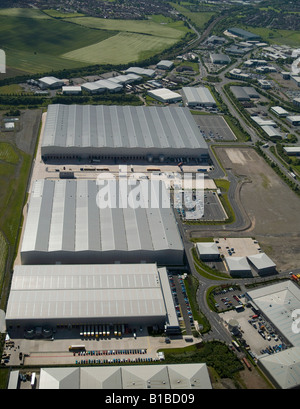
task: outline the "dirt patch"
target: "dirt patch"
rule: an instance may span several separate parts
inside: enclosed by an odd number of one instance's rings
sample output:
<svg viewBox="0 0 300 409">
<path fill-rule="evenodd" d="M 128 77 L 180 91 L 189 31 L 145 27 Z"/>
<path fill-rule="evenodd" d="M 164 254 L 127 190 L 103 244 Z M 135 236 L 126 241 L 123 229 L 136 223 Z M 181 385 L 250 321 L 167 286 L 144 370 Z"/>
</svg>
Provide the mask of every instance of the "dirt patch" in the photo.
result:
<svg viewBox="0 0 300 409">
<path fill-rule="evenodd" d="M 277 265 L 278 269 L 282 271 L 298 267 L 300 260 L 300 223 L 295 222 L 299 220 L 300 208 L 300 199 L 280 178 L 266 162 L 251 148 L 226 148 L 216 147 L 215 151 L 225 168 L 230 168 L 235 176 L 240 177 L 246 177 L 250 182 L 243 185 L 240 195 L 242 203 L 252 222 L 252 227 L 241 235 L 244 237 L 254 237 L 258 240 L 261 247 L 274 261 Z"/>
</svg>

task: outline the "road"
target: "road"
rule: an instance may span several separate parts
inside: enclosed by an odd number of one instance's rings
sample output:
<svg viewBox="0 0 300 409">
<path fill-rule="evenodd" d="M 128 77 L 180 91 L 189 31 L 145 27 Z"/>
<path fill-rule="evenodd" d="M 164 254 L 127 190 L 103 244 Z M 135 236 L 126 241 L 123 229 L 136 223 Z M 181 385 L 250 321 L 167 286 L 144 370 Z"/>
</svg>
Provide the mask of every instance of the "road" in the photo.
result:
<svg viewBox="0 0 300 409">
<path fill-rule="evenodd" d="M 234 223 L 221 225 L 202 225 L 198 227 L 194 225 L 187 225 L 183 224 L 176 211 L 175 214 L 185 251 L 190 272 L 199 282 L 199 289 L 197 293 L 197 300 L 199 308 L 209 321 L 211 326 L 211 330 L 202 336 L 204 341 L 216 339 L 227 343 L 231 343 L 232 338 L 225 326 L 222 319 L 218 313 L 212 311 L 208 305 L 206 299 L 206 295 L 209 288 L 213 286 L 228 284 L 236 284 L 240 285 L 243 292 L 247 291 L 245 285 L 254 282 L 263 282 L 269 279 L 259 277 L 234 280 L 234 279 L 212 280 L 201 274 L 196 270 L 192 253 L 193 244 L 190 240 L 194 232 L 204 237 L 213 234 L 217 236 L 224 234 L 226 232 L 241 232 L 251 227 L 251 221 L 244 209 L 240 200 L 240 189 L 247 180 L 237 180 L 230 169 L 226 169 L 226 176 L 212 152 L 210 156 L 213 162 L 213 169 L 210 173 L 210 178 L 222 178 L 226 177 L 230 183 L 230 187 L 228 191 L 228 198 L 235 214 L 235 219 Z M 243 128 L 251 136 L 251 142 L 245 142 L 245 146 L 253 146 L 256 142 L 261 140 L 257 134 L 255 128 L 252 128 L 239 113 L 224 91 L 224 85 L 231 81 L 224 75 L 231 70 L 241 62 L 239 60 L 227 68 L 219 75 L 221 82 L 215 84 L 215 88 L 224 102 L 227 106 L 230 114 L 238 120 Z M 207 29 L 201 34 L 189 23 L 190 26 L 197 35 L 197 38 L 188 45 L 184 51 L 193 47 L 198 44 L 201 44 L 221 17 L 211 23 Z M 285 166 L 276 158 L 270 150 L 270 147 L 276 145 L 270 141 L 268 148 L 263 149 L 269 159 L 276 163 L 285 175 L 292 178 Z M 205 67 L 199 61 L 199 74 L 195 80 L 196 83 L 208 74 Z M 289 272 L 280 273 L 280 277 L 289 277 Z"/>
</svg>

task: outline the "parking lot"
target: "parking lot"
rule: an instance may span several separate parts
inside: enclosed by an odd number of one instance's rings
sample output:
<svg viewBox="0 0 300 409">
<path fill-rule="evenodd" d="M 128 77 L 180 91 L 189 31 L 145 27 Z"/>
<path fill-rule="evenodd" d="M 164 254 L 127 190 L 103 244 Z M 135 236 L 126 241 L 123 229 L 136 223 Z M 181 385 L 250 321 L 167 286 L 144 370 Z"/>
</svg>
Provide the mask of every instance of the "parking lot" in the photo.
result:
<svg viewBox="0 0 300 409">
<path fill-rule="evenodd" d="M 183 195 L 183 192 L 181 193 L 178 192 L 175 196 L 174 202 L 174 206 L 179 215 L 184 219 L 189 220 L 214 221 L 223 221 L 227 219 L 227 215 L 224 209 L 216 192 L 212 191 L 204 191 L 203 197 L 196 197 L 195 195 L 189 200 L 187 196 L 183 198 L 179 195 Z M 185 206 L 181 208 L 177 208 L 177 201 Z M 194 207 L 191 207 L 193 203 Z"/>
<path fill-rule="evenodd" d="M 215 115 L 193 115 L 193 117 L 203 135 L 206 140 L 215 141 L 232 141 L 237 139 L 234 134 L 223 117 L 219 115 Z"/>
<path fill-rule="evenodd" d="M 233 238 L 227 237 L 225 238 L 219 238 L 214 240 L 218 247 L 220 254 L 227 258 L 229 254 L 236 257 L 243 257 L 250 256 L 255 254 L 259 254 L 261 250 L 259 243 L 255 240 L 251 238 Z"/>
<path fill-rule="evenodd" d="M 287 348 L 287 347 L 271 324 L 262 316 L 258 313 L 255 313 L 249 305 L 247 308 L 247 301 L 241 296 L 241 301 L 245 304 L 245 308 L 239 311 L 233 310 L 228 311 L 220 314 L 226 323 L 227 326 L 231 319 L 237 320 L 240 331 L 240 339 L 246 348 L 253 357 L 257 358 L 267 354 L 274 354 L 282 350 Z"/>
<path fill-rule="evenodd" d="M 240 287 L 236 286 L 231 286 L 233 287 L 225 288 L 219 288 L 214 291 L 215 306 L 219 312 L 226 310 L 230 308 L 233 308 L 244 305 L 243 304 Z"/>
<path fill-rule="evenodd" d="M 194 325 L 193 317 L 191 309 L 185 287 L 184 280 L 183 276 L 176 274 L 172 274 L 168 273 L 174 303 L 178 318 L 181 328 L 186 330 L 187 335 L 192 335 L 192 328 Z"/>
</svg>

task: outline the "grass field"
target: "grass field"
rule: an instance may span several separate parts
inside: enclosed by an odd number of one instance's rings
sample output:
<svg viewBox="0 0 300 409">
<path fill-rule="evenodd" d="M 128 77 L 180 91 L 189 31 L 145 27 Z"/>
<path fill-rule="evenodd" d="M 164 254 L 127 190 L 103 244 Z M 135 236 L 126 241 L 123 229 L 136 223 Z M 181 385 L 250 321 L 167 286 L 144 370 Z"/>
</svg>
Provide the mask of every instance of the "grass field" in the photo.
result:
<svg viewBox="0 0 300 409">
<path fill-rule="evenodd" d="M 140 34 L 121 32 L 115 36 L 93 45 L 72 51 L 63 55 L 64 58 L 92 64 L 106 64 L 104 63 L 116 64 L 134 62 L 147 58 L 176 43 L 174 39 L 155 36 L 149 36 Z"/>
<path fill-rule="evenodd" d="M 183 37 L 189 29 L 185 27 L 182 21 L 174 21 L 161 16 L 152 16 L 147 20 L 114 20 L 85 17 L 79 14 L 65 14 L 51 10 L 21 9 L 0 9 L 0 47 L 6 52 L 7 68 L 30 73 L 40 73 L 64 69 L 80 67 L 91 64 L 105 63 L 120 64 L 139 60 L 150 57 L 173 45 Z"/>
<path fill-rule="evenodd" d="M 128 20 L 105 19 L 90 17 L 81 17 L 74 19 L 65 19 L 65 21 L 71 22 L 86 27 L 104 30 L 126 32 L 145 34 L 162 37 L 175 39 L 179 39 L 187 30 L 182 21 L 170 22 L 170 19 L 165 19 L 165 23 L 163 19 L 158 20 L 154 18 L 147 20 L 134 20 L 136 21 Z"/>
<path fill-rule="evenodd" d="M 300 41 L 300 31 L 286 30 L 281 30 L 265 28 L 247 26 L 243 26 L 244 29 L 253 33 L 261 36 L 262 40 L 267 41 L 271 44 L 287 45 L 293 47 L 299 47 Z"/>
<path fill-rule="evenodd" d="M 174 8 L 190 20 L 197 28 L 202 29 L 209 19 L 217 13 L 209 12 L 192 12 L 190 11 L 186 8 L 181 5 L 179 5 L 175 3 L 171 3 Z"/>
</svg>

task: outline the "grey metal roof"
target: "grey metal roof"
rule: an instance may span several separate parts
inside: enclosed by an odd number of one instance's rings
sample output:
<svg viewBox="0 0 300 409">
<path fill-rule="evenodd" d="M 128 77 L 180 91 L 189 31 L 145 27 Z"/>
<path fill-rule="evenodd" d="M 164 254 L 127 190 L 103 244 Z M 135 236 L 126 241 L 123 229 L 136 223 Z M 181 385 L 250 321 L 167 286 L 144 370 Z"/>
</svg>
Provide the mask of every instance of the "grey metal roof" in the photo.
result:
<svg viewBox="0 0 300 409">
<path fill-rule="evenodd" d="M 259 253 L 261 254 L 256 254 L 251 256 L 247 256 L 248 260 L 258 269 L 270 268 L 271 267 L 276 267 L 276 264 L 264 253 Z"/>
<path fill-rule="evenodd" d="M 100 253 L 111 251 L 119 252 L 173 250 L 183 252 L 183 246 L 172 208 L 159 206 L 160 194 L 166 194 L 164 183 L 158 180 L 151 181 L 151 187 L 146 180 L 138 182 L 136 186 L 126 186 L 129 197 L 132 189 L 140 189 L 140 196 L 141 204 L 134 208 L 130 207 L 130 203 L 122 203 L 117 200 L 114 206 L 98 206 L 97 201 L 107 187 L 111 199 L 121 191 L 119 181 L 104 181 L 104 186 L 97 185 L 97 180 L 80 179 L 82 180 L 36 180 L 33 185 L 21 249 L 21 257 L 28 252 L 75 252 L 92 251 Z M 147 190 L 143 190 L 145 186 Z"/>
<path fill-rule="evenodd" d="M 182 89 L 188 102 L 189 103 L 210 104 L 216 104 L 216 103 L 209 89 L 205 87 L 183 87 Z"/>
<path fill-rule="evenodd" d="M 167 277 L 166 268 L 158 269 L 156 264 L 112 264 L 110 265 L 51 265 L 15 266 L 10 294 L 6 314 L 6 320 L 39 320 L 43 321 L 54 319 L 104 319 L 108 317 L 122 319 L 132 317 L 156 317 L 163 318 L 168 322 L 167 316 L 171 314 L 176 316 L 175 310 Z"/>
<path fill-rule="evenodd" d="M 230 257 L 225 257 L 225 260 L 227 264 L 230 271 L 251 271 L 251 269 L 249 265 L 246 257 L 236 257 L 228 256 Z"/>
<path fill-rule="evenodd" d="M 49 105 L 42 143 L 42 149 L 49 146 L 66 147 L 96 147 L 103 148 L 107 147 L 116 148 L 158 148 L 163 149 L 167 148 L 178 149 L 207 149 L 207 145 L 196 124 L 188 108 L 178 107 L 111 106 L 77 105 Z"/>
<path fill-rule="evenodd" d="M 267 286 L 247 292 L 249 296 L 252 300 L 263 313 L 278 329 L 289 341 L 294 346 L 300 347 L 300 339 L 299 335 L 293 331 L 292 325 L 294 320 L 292 316 L 293 311 L 299 309 L 300 303 L 300 289 L 291 280 L 287 280 L 280 283 Z"/>
<path fill-rule="evenodd" d="M 199 242 L 195 244 L 198 250 L 201 255 L 220 255 L 220 253 L 217 244 L 214 242 Z"/>
<path fill-rule="evenodd" d="M 300 347 L 293 347 L 275 354 L 270 355 L 259 359 L 259 362 L 272 377 L 280 388 L 285 389 L 299 387 L 300 383 Z"/>
</svg>

